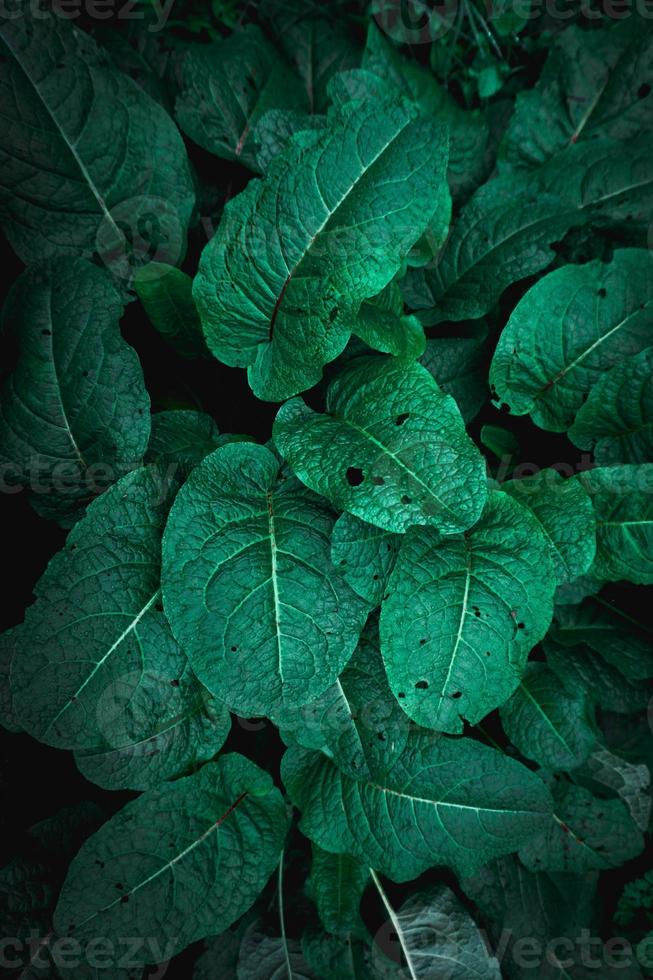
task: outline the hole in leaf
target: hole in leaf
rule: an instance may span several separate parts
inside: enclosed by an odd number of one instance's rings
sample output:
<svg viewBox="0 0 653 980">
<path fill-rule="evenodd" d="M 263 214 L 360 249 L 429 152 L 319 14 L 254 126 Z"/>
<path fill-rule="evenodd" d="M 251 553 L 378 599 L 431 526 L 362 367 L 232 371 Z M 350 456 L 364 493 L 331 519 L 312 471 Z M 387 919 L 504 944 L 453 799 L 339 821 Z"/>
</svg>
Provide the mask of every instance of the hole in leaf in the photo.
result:
<svg viewBox="0 0 653 980">
<path fill-rule="evenodd" d="M 398 693 L 397 697 L 402 699 L 406 697 L 405 693 L 403 692 L 398 692 Z"/>
<path fill-rule="evenodd" d="M 416 681 L 415 688 L 418 689 L 423 690 L 428 689 L 429 685 L 427 681 L 425 680 L 421 680 L 417 682 Z"/>
<path fill-rule="evenodd" d="M 407 495 L 402 495 L 400 502 L 404 505 L 408 505 L 412 502 L 412 498 Z"/>
<path fill-rule="evenodd" d="M 646 98 L 650 94 L 651 90 L 651 85 L 647 83 L 643 83 L 639 88 L 637 94 L 640 99 Z"/>
<path fill-rule="evenodd" d="M 170 681 L 171 686 L 172 686 L 176 688 L 180 686 L 180 682 L 179 679 L 174 679 Z"/>
<path fill-rule="evenodd" d="M 379 732 L 378 734 L 377 732 L 377 739 L 382 742 L 386 740 L 386 736 L 383 732 Z"/>
<path fill-rule="evenodd" d="M 458 699 L 462 696 L 462 692 L 458 691 L 455 691 L 450 694 L 451 699 L 457 700 Z"/>
<path fill-rule="evenodd" d="M 409 417 L 410 413 L 406 412 L 401 414 L 396 417 L 395 422 L 396 426 L 402 426 Z"/>
<path fill-rule="evenodd" d="M 354 487 L 358 486 L 362 483 L 364 478 L 363 471 L 357 467 L 349 467 L 346 472 L 346 479 L 350 486 Z"/>
<path fill-rule="evenodd" d="M 605 298 L 607 294 L 607 290 L 603 287 L 598 290 L 598 296 L 601 298 Z"/>
<path fill-rule="evenodd" d="M 421 638 L 419 642 L 421 646 L 422 645 L 425 645 L 427 641 L 427 639 L 425 638 Z"/>
<path fill-rule="evenodd" d="M 376 581 L 379 579 L 379 575 L 378 574 L 374 574 L 373 576 L 373 580 Z"/>
</svg>

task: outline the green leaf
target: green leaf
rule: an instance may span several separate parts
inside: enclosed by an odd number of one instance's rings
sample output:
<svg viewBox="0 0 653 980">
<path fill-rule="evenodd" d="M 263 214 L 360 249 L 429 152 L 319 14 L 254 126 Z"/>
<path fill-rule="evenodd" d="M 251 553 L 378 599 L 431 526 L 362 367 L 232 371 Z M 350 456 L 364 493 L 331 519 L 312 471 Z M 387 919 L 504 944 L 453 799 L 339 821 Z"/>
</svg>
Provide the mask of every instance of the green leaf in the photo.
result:
<svg viewBox="0 0 653 980">
<path fill-rule="evenodd" d="M 597 552 L 590 574 L 608 581 L 626 580 L 641 585 L 653 584 L 653 464 L 626 464 L 621 466 L 592 469 L 580 475 L 579 480 L 592 498 L 597 522 Z"/>
<path fill-rule="evenodd" d="M 360 903 L 370 877 L 370 871 L 366 864 L 348 854 L 331 854 L 314 844 L 312 848 L 312 858 L 310 880 L 310 891 L 316 905 L 320 919 L 326 931 L 343 937 L 366 934 L 360 915 Z"/>
<path fill-rule="evenodd" d="M 256 26 L 250 24 L 232 34 L 225 40 L 215 41 L 209 45 L 192 45 L 185 53 L 181 68 L 180 91 L 176 101 L 175 114 L 180 127 L 192 140 L 204 149 L 226 159 L 239 161 L 251 169 L 257 169 L 257 147 L 252 137 L 257 121 L 270 109 L 304 109 L 307 104 L 299 80 Z"/>
<path fill-rule="evenodd" d="M 357 650 L 339 678 L 316 700 L 295 709 L 275 713 L 273 719 L 286 743 L 324 751 L 345 774 L 353 778 L 364 778 L 385 773 L 404 749 L 408 735 L 409 721 L 390 692 L 379 649 L 376 627 L 366 627 Z"/>
<path fill-rule="evenodd" d="M 647 831 L 651 817 L 652 801 L 650 788 L 651 784 L 651 773 L 647 765 L 632 763 L 613 754 L 608 749 L 599 747 L 588 759 L 581 776 L 588 772 L 591 782 L 616 792 L 626 805 L 634 822 L 642 832 Z"/>
<path fill-rule="evenodd" d="M 269 776 L 241 755 L 229 754 L 189 776 L 145 793 L 127 805 L 86 842 L 71 864 L 56 907 L 54 925 L 59 934 L 72 936 L 85 945 L 97 937 L 118 943 L 126 934 L 147 937 L 142 945 L 131 953 L 135 962 L 156 963 L 167 959 L 198 939 L 225 929 L 252 905 L 278 863 L 288 824 L 284 802 Z"/>
<path fill-rule="evenodd" d="M 637 18 L 628 18 L 598 30 L 587 31 L 574 25 L 557 35 L 537 84 L 533 89 L 518 94 L 514 113 L 501 145 L 500 162 L 504 168 L 531 168 L 544 164 L 554 154 L 569 144 L 606 137 L 625 139 L 638 136 L 651 128 L 651 101 L 649 97 L 653 83 L 653 40 L 650 30 Z"/>
<path fill-rule="evenodd" d="M 146 457 L 146 462 L 155 463 L 169 474 L 174 473 L 179 470 L 183 477 L 187 476 L 194 467 L 223 443 L 225 437 L 220 435 L 214 420 L 207 414 L 190 410 L 172 410 L 155 413 L 152 417 L 152 429 Z"/>
<path fill-rule="evenodd" d="M 160 553 L 162 529 L 175 485 L 165 484 L 157 470 L 148 467 L 127 475 L 91 505 L 86 515 L 70 532 L 64 549 L 54 556 L 34 589 L 37 601 L 27 610 L 24 625 L 16 633 L 16 650 L 12 668 L 14 707 L 20 723 L 33 736 L 53 746 L 75 749 L 94 749 L 102 742 L 105 731 L 113 737 L 135 738 L 136 714 L 130 715 L 129 703 L 148 672 L 156 676 L 158 660 L 164 654 L 179 670 L 183 660 L 160 609 Z M 137 714 L 145 727 L 144 738 L 152 735 L 145 703 Z M 178 679 L 177 672 L 167 679 Z"/>
<path fill-rule="evenodd" d="M 532 871 L 567 872 L 581 873 L 590 870 L 603 870 L 618 866 L 635 857 L 643 850 L 644 840 L 621 801 L 616 799 L 600 800 L 583 788 L 561 779 L 556 782 L 553 789 L 554 811 L 547 829 L 519 849 L 519 859 Z"/>
<path fill-rule="evenodd" d="M 561 240 L 570 228 L 592 222 L 595 228 L 623 228 L 625 222 L 645 242 L 648 219 L 653 201 L 653 140 L 641 137 L 626 144 L 605 140 L 570 147 L 533 174 L 513 174 L 493 179 L 482 186 L 463 208 L 441 255 L 425 269 L 411 270 L 404 284 L 405 300 L 426 327 L 447 320 L 466 320 L 484 316 L 497 302 L 506 287 L 547 267 L 555 257 L 553 245 Z"/>
<path fill-rule="evenodd" d="M 366 302 L 361 307 L 353 328 L 354 334 L 365 342 L 372 349 L 391 354 L 405 361 L 411 361 L 419 357 L 424 353 L 426 342 L 423 328 L 417 317 L 397 315 L 390 310 L 380 308 L 372 302 Z"/>
<path fill-rule="evenodd" d="M 500 488 L 528 508 L 538 520 L 548 544 L 555 567 L 557 584 L 569 582 L 588 571 L 594 559 L 596 550 L 596 525 L 592 501 L 577 479 L 564 479 L 556 469 L 544 469 L 531 476 L 502 483 Z"/>
<path fill-rule="evenodd" d="M 625 357 L 602 376 L 589 392 L 589 396 L 578 412 L 568 434 L 572 442 L 582 449 L 593 451 L 594 458 L 599 465 L 611 465 L 621 463 L 643 463 L 653 458 L 653 347 L 649 347 L 636 354 Z"/>
<path fill-rule="evenodd" d="M 381 648 L 391 688 L 407 714 L 422 726 L 452 733 L 462 732 L 464 719 L 474 724 L 500 705 L 516 690 L 529 651 L 544 635 L 551 621 L 555 580 L 547 544 L 535 518 L 526 509 L 508 496 L 492 490 L 480 521 L 464 535 L 441 537 L 434 529 L 414 529 L 405 536 L 388 588 L 388 597 L 382 606 L 380 625 Z"/>
<path fill-rule="evenodd" d="M 287 109 L 270 109 L 259 119 L 254 128 L 252 138 L 256 146 L 256 169 L 262 173 L 267 172 L 273 159 L 289 147 L 295 134 L 303 130 L 313 130 L 320 131 L 326 129 L 326 116 L 311 116 L 305 113 Z"/>
<path fill-rule="evenodd" d="M 399 980 L 398 965 L 384 957 L 377 946 L 372 946 L 349 936 L 345 938 L 319 930 L 312 929 L 305 932 L 302 938 L 302 948 L 305 959 L 318 976 L 330 980 Z"/>
<path fill-rule="evenodd" d="M 194 291 L 208 345 L 218 359 L 231 366 L 249 367 L 249 382 L 257 397 L 277 402 L 319 382 L 323 366 L 342 352 L 353 329 L 361 302 L 378 294 L 397 273 L 405 256 L 427 227 L 439 205 L 447 157 L 446 130 L 431 120 L 415 119 L 409 106 L 352 103 L 330 113 L 327 130 L 297 133 L 286 151 L 275 158 L 264 181 L 251 181 L 244 192 L 228 202 L 218 232 L 203 251 Z"/>
<path fill-rule="evenodd" d="M 429 339 L 424 353 L 419 362 L 428 370 L 445 393 L 451 395 L 456 402 L 465 423 L 473 421 L 488 397 L 486 356 L 484 344 L 487 334 L 486 328 L 482 328 L 468 337 L 449 337 Z"/>
<path fill-rule="evenodd" d="M 166 613 L 196 675 L 213 694 L 244 715 L 266 715 L 312 701 L 333 684 L 354 651 L 367 613 L 367 606 L 348 586 L 330 562 L 330 540 L 335 515 L 297 482 L 279 473 L 280 463 L 267 448 L 246 443 L 236 443 L 218 449 L 194 469 L 172 507 L 163 542 L 163 590 Z"/>
<path fill-rule="evenodd" d="M 299 478 L 310 488 L 325 496 L 337 507 L 385 530 L 401 533 L 414 524 L 432 524 L 447 534 L 465 530 L 477 520 L 486 496 L 484 464 L 482 458 L 465 433 L 463 422 L 452 398 L 443 394 L 425 368 L 415 363 L 403 366 L 390 358 L 359 358 L 347 365 L 329 387 L 324 416 L 313 411 L 300 399 L 293 399 L 280 408 L 272 430 L 275 443 Z"/>
<path fill-rule="evenodd" d="M 595 650 L 584 644 L 566 647 L 547 636 L 543 644 L 548 664 L 557 676 L 564 688 L 574 696 L 584 697 L 587 693 L 603 710 L 626 714 L 645 710 L 652 694 L 639 683 L 630 682 L 620 671 L 602 658 Z"/>
<path fill-rule="evenodd" d="M 501 973 L 498 960 L 489 954 L 475 922 L 450 889 L 440 884 L 426 891 L 415 893 L 405 901 L 398 912 L 393 909 L 376 874 L 372 872 L 374 881 L 390 919 L 396 939 L 393 943 L 404 956 L 411 980 L 432 980 L 436 977 L 445 977 L 449 980 L 469 980 L 476 977 L 486 980 L 501 980 Z"/>
<path fill-rule="evenodd" d="M 331 547 L 331 560 L 354 591 L 368 602 L 372 608 L 378 607 L 387 590 L 388 581 L 395 563 L 401 539 L 399 535 L 393 534 L 363 521 L 349 513 L 343 513 L 334 524 Z"/>
<path fill-rule="evenodd" d="M 180 354 L 185 357 L 197 357 L 206 356 L 207 352 L 198 312 L 192 298 L 192 279 L 185 273 L 171 266 L 152 262 L 134 276 L 134 288 L 143 305 L 148 317 L 155 328 L 171 345 Z"/>
<path fill-rule="evenodd" d="M 428 868 L 444 864 L 468 874 L 491 858 L 516 849 L 546 824 L 551 808 L 550 794 L 540 779 L 516 761 L 471 739 L 457 739 L 413 733 L 400 757 L 382 780 L 351 780 L 323 755 L 297 748 L 288 749 L 282 763 L 282 779 L 293 802 L 302 813 L 300 831 L 326 851 L 352 853 L 397 882 L 412 879 Z"/>
<path fill-rule="evenodd" d="M 150 432 L 149 401 L 138 356 L 122 339 L 118 325 L 123 309 L 118 294 L 104 273 L 81 259 L 66 259 L 23 273 L 9 294 L 2 313 L 5 335 L 17 342 L 19 350 L 17 366 L 4 383 L 0 400 L 0 456 L 9 484 L 28 486 L 31 498 L 41 513 L 70 526 L 94 496 L 142 461 Z"/>
<path fill-rule="evenodd" d="M 77 30 L 66 16 L 34 9 L 26 0 L 17 0 L 12 13 L 0 26 L 0 83 L 4 91 L 13 93 L 5 108 L 11 139 L 0 159 L 4 175 L 0 195 L 0 215 L 11 246 L 26 264 L 62 255 L 88 257 L 97 251 L 107 266 L 124 278 L 130 278 L 134 267 L 155 258 L 175 265 L 183 256 L 188 223 L 195 203 L 192 180 L 182 139 L 166 112 L 129 78 L 113 68 L 88 34 Z"/>
<path fill-rule="evenodd" d="M 255 922 L 249 928 L 243 937 L 238 958 L 237 974 L 238 980 L 313 980 L 319 980 L 304 960 L 301 941 L 297 939 L 269 935 L 262 931 L 260 924 Z"/>
<path fill-rule="evenodd" d="M 542 663 L 535 662 L 528 664 L 517 689 L 508 702 L 502 706 L 500 714 L 505 733 L 522 754 L 545 768 L 553 770 L 569 770 L 584 764 L 596 744 L 596 730 L 587 692 L 573 694 L 560 689 L 560 683 L 555 673 Z"/>
<path fill-rule="evenodd" d="M 605 583 L 602 580 L 593 578 L 591 575 L 587 574 L 578 577 L 570 582 L 558 586 L 555 597 L 555 601 L 556 605 L 575 605 L 583 601 L 586 597 L 594 595 L 599 592 Z"/>
<path fill-rule="evenodd" d="M 594 260 L 582 266 L 567 265 L 547 275 L 528 291 L 514 310 L 501 336 L 492 362 L 490 381 L 495 390 L 494 399 L 508 405 L 511 412 L 517 415 L 530 414 L 536 425 L 552 431 L 564 431 L 570 426 L 586 395 L 608 369 L 621 362 L 623 358 L 638 352 L 650 343 L 650 310 L 653 305 L 653 261 L 648 251 L 637 249 L 619 249 L 608 266 Z"/>
<path fill-rule="evenodd" d="M 520 450 L 519 441 L 513 432 L 500 426 L 483 425 L 478 436 L 482 446 L 495 456 L 500 465 L 500 471 L 509 470 L 510 466 L 514 464 L 519 456 Z"/>
</svg>

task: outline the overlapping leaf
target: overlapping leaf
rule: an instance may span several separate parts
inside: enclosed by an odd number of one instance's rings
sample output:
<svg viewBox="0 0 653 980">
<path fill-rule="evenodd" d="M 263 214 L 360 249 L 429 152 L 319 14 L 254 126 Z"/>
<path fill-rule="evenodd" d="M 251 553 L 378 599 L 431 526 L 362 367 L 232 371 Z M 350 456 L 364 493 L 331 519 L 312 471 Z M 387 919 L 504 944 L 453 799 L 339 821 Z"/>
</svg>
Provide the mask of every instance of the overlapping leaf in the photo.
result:
<svg viewBox="0 0 653 980">
<path fill-rule="evenodd" d="M 349 585 L 373 607 L 379 606 L 387 590 L 388 581 L 395 563 L 401 540 L 400 536 L 383 530 L 360 519 L 349 513 L 343 513 L 334 525 L 331 548 L 331 559 Z"/>
<path fill-rule="evenodd" d="M 159 263 L 149 263 L 142 273 L 136 273 L 134 281 L 135 289 L 152 324 L 181 356 L 194 357 L 205 356 L 207 352 L 199 317 L 192 298 L 192 279 L 179 269 Z"/>
<path fill-rule="evenodd" d="M 636 464 L 594 469 L 580 476 L 581 482 L 592 498 L 597 522 L 597 552 L 590 572 L 597 577 L 608 581 L 624 580 L 643 585 L 653 584 L 653 464 Z"/>
</svg>

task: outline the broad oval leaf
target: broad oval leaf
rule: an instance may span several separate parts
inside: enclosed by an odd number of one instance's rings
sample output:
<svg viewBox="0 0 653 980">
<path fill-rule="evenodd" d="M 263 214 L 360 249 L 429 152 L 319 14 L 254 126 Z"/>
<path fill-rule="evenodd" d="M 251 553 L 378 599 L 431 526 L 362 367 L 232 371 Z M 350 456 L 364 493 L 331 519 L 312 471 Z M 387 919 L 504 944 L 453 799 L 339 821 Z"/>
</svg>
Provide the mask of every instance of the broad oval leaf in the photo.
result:
<svg viewBox="0 0 653 980">
<path fill-rule="evenodd" d="M 264 181 L 254 181 L 226 206 L 220 227 L 203 252 L 193 291 L 209 347 L 220 360 L 231 366 L 249 367 L 249 382 L 257 397 L 277 402 L 314 385 L 321 378 L 323 366 L 343 352 L 361 303 L 381 291 L 399 270 L 404 257 L 426 228 L 437 207 L 445 176 L 447 149 L 446 129 L 431 120 L 415 119 L 409 106 L 351 103 L 331 113 L 327 130 L 297 133 L 286 150 L 274 159 Z"/>
<path fill-rule="evenodd" d="M 501 709 L 500 716 L 505 733 L 522 754 L 550 770 L 570 770 L 582 765 L 595 747 L 597 735 L 587 691 L 572 693 L 560 689 L 560 683 L 555 673 L 542 663 L 529 663 L 516 691 Z"/>
<path fill-rule="evenodd" d="M 0 457 L 10 483 L 25 483 L 38 510 L 70 527 L 87 503 L 110 483 L 140 464 L 150 435 L 149 399 L 137 353 L 121 338 L 119 322 L 123 309 L 118 294 L 102 271 L 81 259 L 66 259 L 24 272 L 12 289 L 3 310 L 3 329 L 18 341 L 19 353 L 18 365 L 5 382 L 0 399 Z"/>
<path fill-rule="evenodd" d="M 391 532 L 403 532 L 413 524 L 430 524 L 447 534 L 465 530 L 478 519 L 487 495 L 484 461 L 465 432 L 463 423 L 453 399 L 441 391 L 427 370 L 417 363 L 403 366 L 388 357 L 366 357 L 353 360 L 328 387 L 325 415 L 310 410 L 301 399 L 293 399 L 280 409 L 272 429 L 275 443 L 299 478 L 309 487 L 361 519 Z"/>
<path fill-rule="evenodd" d="M 74 936 L 84 947 L 98 937 L 118 943 L 124 936 L 139 935 L 147 938 L 132 954 L 135 962 L 154 963 L 166 960 L 196 940 L 225 929 L 252 905 L 277 865 L 288 826 L 285 804 L 269 776 L 242 755 L 229 754 L 189 776 L 145 793 L 127 805 L 86 842 L 72 862 L 58 900 L 53 924 L 60 935 Z"/>
<path fill-rule="evenodd" d="M 515 309 L 502 333 L 492 363 L 489 381 L 495 390 L 494 399 L 507 405 L 512 413 L 518 415 L 530 413 L 534 423 L 544 429 L 563 431 L 569 428 L 587 393 L 608 369 L 651 343 L 650 317 L 653 306 L 653 258 L 647 250 L 619 249 L 608 266 L 596 260 L 580 266 L 567 265 L 547 275 L 527 292 Z"/>
<path fill-rule="evenodd" d="M 387 584 L 395 562 L 401 539 L 398 535 L 393 534 L 361 520 L 353 515 L 345 512 L 339 517 L 334 526 L 331 547 L 331 559 L 349 585 L 373 607 L 378 607 L 387 590 Z"/>
<path fill-rule="evenodd" d="M 173 266 L 152 262 L 143 268 L 143 273 L 136 272 L 134 279 L 134 287 L 153 326 L 179 354 L 185 357 L 202 357 L 208 354 L 198 313 L 192 298 L 192 279 L 185 273 Z"/>
<path fill-rule="evenodd" d="M 469 874 L 491 858 L 517 849 L 521 843 L 540 831 L 548 821 L 552 806 L 549 792 L 539 777 L 511 758 L 474 740 L 415 733 L 383 780 L 351 780 L 322 754 L 291 747 L 282 761 L 282 779 L 293 802 L 302 813 L 300 830 L 324 850 L 354 854 L 395 881 L 406 881 L 437 865 L 449 865 L 460 874 Z"/>
<path fill-rule="evenodd" d="M 279 475 L 280 463 L 267 448 L 240 442 L 218 449 L 194 469 L 175 501 L 165 531 L 163 546 L 163 589 L 165 609 L 176 636 L 189 657 L 192 668 L 209 690 L 235 710 L 248 715 L 267 715 L 312 701 L 333 684 L 352 654 L 366 618 L 368 605 L 349 588 L 329 560 L 333 513 L 296 481 Z"/>
<path fill-rule="evenodd" d="M 17 0 L 12 12 L 0 25 L 0 78 L 3 91 L 13 93 L 6 105 L 11 135 L 7 149 L 1 156 L 3 180 L 0 192 L 0 214 L 11 245 L 26 264 L 61 255 L 82 255 L 88 258 L 98 251 L 107 265 L 123 277 L 130 278 L 133 262 L 148 261 L 154 252 L 158 260 L 175 264 L 183 257 L 187 229 L 195 201 L 191 175 L 182 139 L 166 112 L 131 80 L 113 67 L 88 34 L 76 29 L 65 15 L 37 10 L 26 0 Z"/>
<path fill-rule="evenodd" d="M 597 464 L 610 465 L 622 463 L 643 463 L 653 459 L 653 347 L 649 347 L 636 354 L 625 357 L 602 376 L 589 392 L 589 396 L 578 412 L 568 434 L 572 442 L 582 449 L 592 450 Z"/>
<path fill-rule="evenodd" d="M 596 523 L 591 499 L 579 481 L 572 479 L 564 479 L 559 472 L 553 469 L 545 469 L 532 476 L 508 481 L 501 484 L 502 489 L 528 508 L 537 519 L 550 547 L 558 584 L 569 582 L 589 571 L 596 552 Z"/>
<path fill-rule="evenodd" d="M 360 934 L 363 938 L 366 931 L 360 915 L 360 905 L 363 894 L 370 879 L 370 868 L 363 862 L 347 854 L 334 854 L 326 851 L 314 844 L 312 848 L 312 855 L 310 879 L 310 893 L 316 905 L 320 919 L 326 931 L 344 937 Z"/>
<path fill-rule="evenodd" d="M 555 578 L 547 544 L 535 518 L 525 508 L 505 494 L 493 490 L 479 522 L 463 535 L 443 537 L 432 529 L 412 529 L 404 539 L 381 612 L 380 627 L 381 648 L 391 688 L 408 715 L 423 726 L 453 733 L 462 732 L 464 718 L 474 724 L 503 703 L 517 687 L 529 651 L 545 634 L 552 618 Z"/>
<path fill-rule="evenodd" d="M 624 580 L 643 585 L 653 584 L 653 464 L 626 464 L 621 466 L 592 469 L 581 475 L 579 479 L 592 498 L 597 522 L 597 546 L 596 557 L 591 569 L 591 575 L 609 581 Z"/>
</svg>

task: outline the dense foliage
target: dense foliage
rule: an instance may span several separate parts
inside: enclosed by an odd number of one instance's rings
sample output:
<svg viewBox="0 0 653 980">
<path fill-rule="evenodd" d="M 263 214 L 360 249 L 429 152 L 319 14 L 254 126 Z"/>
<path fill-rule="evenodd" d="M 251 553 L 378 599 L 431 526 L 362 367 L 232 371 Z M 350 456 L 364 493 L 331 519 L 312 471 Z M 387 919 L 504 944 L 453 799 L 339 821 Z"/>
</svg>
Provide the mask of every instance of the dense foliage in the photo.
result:
<svg viewBox="0 0 653 980">
<path fill-rule="evenodd" d="M 5 572 L 17 578 L 0 643 L 5 865 L 0 872 L 0 964 L 6 976 L 118 979 L 152 976 L 261 980 L 442 980 L 653 976 L 653 874 L 650 861 L 653 530 L 653 21 L 633 7 L 619 17 L 589 6 L 541 11 L 535 4 L 463 0 L 453 9 L 415 2 L 318 5 L 297 2 L 134 4 L 129 17 L 8 0 L 0 17 L 2 120 L 0 215 L 16 272 L 3 306 L 0 457 L 6 526 L 26 542 L 24 558 L 7 556 Z"/>
</svg>

